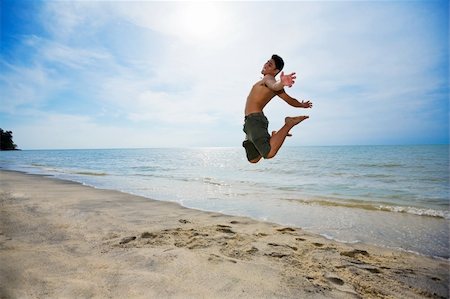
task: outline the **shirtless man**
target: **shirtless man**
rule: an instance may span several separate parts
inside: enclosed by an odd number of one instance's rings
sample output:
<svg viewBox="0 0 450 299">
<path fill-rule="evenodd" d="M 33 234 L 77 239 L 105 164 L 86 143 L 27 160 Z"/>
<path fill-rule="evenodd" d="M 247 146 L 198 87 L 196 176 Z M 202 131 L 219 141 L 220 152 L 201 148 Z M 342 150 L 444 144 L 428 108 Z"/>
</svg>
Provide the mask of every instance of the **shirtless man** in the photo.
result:
<svg viewBox="0 0 450 299">
<path fill-rule="evenodd" d="M 283 69 L 284 63 L 281 57 L 274 55 L 265 63 L 261 72 L 264 77 L 253 86 L 248 96 L 245 108 L 245 118 L 244 131 L 247 135 L 243 145 L 246 151 L 248 161 L 252 163 L 256 163 L 262 158 L 269 159 L 274 157 L 282 145 L 286 137 L 290 136 L 289 130 L 310 116 L 286 117 L 284 126 L 279 131 L 273 131 L 271 136 L 268 132 L 268 121 L 263 112 L 263 108 L 269 103 L 271 99 L 277 96 L 284 100 L 291 106 L 301 108 L 311 108 L 312 104 L 310 101 L 300 102 L 287 94 L 284 89 L 285 86 L 291 87 L 295 82 L 296 77 L 294 72 L 286 76 L 283 71 L 278 82 L 274 77 Z"/>
</svg>

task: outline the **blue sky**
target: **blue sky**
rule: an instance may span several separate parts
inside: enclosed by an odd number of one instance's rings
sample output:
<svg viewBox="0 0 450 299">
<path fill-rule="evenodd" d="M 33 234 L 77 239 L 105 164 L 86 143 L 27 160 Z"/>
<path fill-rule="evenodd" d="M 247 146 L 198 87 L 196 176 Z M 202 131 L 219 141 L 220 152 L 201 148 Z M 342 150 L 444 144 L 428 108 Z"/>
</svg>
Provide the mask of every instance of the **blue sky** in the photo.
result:
<svg viewBox="0 0 450 299">
<path fill-rule="evenodd" d="M 242 129 L 244 104 L 252 84 L 260 79 L 261 66 L 274 52 L 285 58 L 285 72 L 297 72 L 297 83 L 286 92 L 299 100 L 310 99 L 315 104 L 312 110 L 296 109 L 275 98 L 264 110 L 270 121 L 270 131 L 281 128 L 285 115 L 311 115 L 309 119 L 292 130 L 293 136 L 285 145 L 419 144 L 449 143 L 449 1 L 390 1 L 212 2 L 20 1 L 1 0 L 0 127 L 14 132 L 14 141 L 23 149 L 167 147 L 214 146 L 240 146 L 244 136 Z"/>
</svg>

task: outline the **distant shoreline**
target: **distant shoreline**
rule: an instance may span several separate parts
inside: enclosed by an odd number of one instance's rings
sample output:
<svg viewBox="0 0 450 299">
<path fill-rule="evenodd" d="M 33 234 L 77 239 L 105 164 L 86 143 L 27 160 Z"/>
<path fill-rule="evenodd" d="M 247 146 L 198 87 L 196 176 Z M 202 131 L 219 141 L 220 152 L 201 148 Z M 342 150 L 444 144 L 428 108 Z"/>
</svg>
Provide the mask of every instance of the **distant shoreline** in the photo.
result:
<svg viewBox="0 0 450 299">
<path fill-rule="evenodd" d="M 231 148 L 229 149 L 237 148 L 241 148 L 241 146 L 172 146 L 164 147 L 157 146 L 159 147 L 124 147 L 102 148 L 103 147 L 95 148 L 27 148 L 17 149 L 15 150 L 30 151 L 47 151 L 82 150 L 131 150 L 154 149 L 212 149 Z M 412 147 L 431 146 L 450 146 L 450 143 L 433 143 L 427 144 L 422 144 L 353 144 L 331 145 L 288 145 L 290 144 L 283 145 L 283 148 L 294 148 L 303 147 L 307 148 L 312 147 L 407 147 L 414 146 Z"/>
</svg>

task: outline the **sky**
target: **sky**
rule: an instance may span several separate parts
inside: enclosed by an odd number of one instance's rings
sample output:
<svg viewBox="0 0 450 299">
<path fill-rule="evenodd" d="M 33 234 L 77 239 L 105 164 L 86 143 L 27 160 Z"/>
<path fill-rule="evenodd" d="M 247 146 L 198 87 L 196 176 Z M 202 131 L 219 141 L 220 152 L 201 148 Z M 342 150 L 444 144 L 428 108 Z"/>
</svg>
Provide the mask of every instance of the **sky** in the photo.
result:
<svg viewBox="0 0 450 299">
<path fill-rule="evenodd" d="M 269 130 L 277 130 L 283 125 L 285 116 L 310 115 L 308 119 L 292 130 L 286 146 L 331 145 L 428 144 L 449 144 L 449 1 L 358 1 L 214 2 L 92 1 L 33 1 L 1 0 L 0 113 L 0 128 L 13 131 L 14 141 L 20 149 L 58 149 L 240 146 L 245 136 L 242 130 L 245 102 L 252 85 L 260 79 L 263 64 L 275 53 L 284 58 L 285 72 L 297 72 L 296 84 L 285 91 L 292 97 L 313 102 L 313 109 L 301 109 L 292 107 L 276 97 L 264 109 L 270 123 Z"/>
</svg>

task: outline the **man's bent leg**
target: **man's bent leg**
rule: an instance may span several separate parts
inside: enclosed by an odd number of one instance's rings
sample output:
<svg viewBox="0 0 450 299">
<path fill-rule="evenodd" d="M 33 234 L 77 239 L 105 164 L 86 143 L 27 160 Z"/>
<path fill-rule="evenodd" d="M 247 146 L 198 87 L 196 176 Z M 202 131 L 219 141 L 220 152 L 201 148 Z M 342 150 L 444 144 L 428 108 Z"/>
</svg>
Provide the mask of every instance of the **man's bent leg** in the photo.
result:
<svg viewBox="0 0 450 299">
<path fill-rule="evenodd" d="M 286 137 L 290 135 L 289 132 L 292 128 L 304 120 L 310 117 L 308 116 L 299 116 L 295 117 L 286 117 L 285 120 L 285 125 L 278 131 L 274 134 L 273 133 L 270 139 L 270 143 L 271 149 L 268 154 L 266 158 L 269 159 L 274 157 L 277 153 L 279 149 L 280 149 L 286 138 Z"/>
<path fill-rule="evenodd" d="M 271 137 L 273 137 L 277 132 L 278 131 L 272 131 Z M 292 135 L 293 134 L 289 133 L 288 132 L 287 137 L 291 137 Z"/>
<path fill-rule="evenodd" d="M 245 140 L 242 145 L 245 149 L 247 158 L 250 163 L 256 163 L 262 158 L 258 151 L 253 143 L 248 140 Z"/>
</svg>

